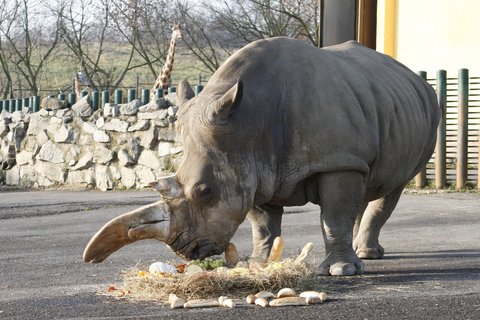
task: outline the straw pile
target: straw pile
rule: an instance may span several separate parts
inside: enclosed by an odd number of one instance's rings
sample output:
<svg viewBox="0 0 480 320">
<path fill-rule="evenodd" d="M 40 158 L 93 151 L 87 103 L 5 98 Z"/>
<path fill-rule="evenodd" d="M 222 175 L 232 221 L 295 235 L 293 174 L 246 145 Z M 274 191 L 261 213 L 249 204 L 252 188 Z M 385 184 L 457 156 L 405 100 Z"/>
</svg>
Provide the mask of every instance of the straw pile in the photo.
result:
<svg viewBox="0 0 480 320">
<path fill-rule="evenodd" d="M 244 298 L 249 294 L 261 291 L 277 291 L 283 288 L 290 288 L 300 291 L 311 290 L 319 286 L 314 271 L 305 260 L 311 250 L 312 245 L 308 243 L 297 259 L 288 259 L 281 261 L 270 261 L 262 263 L 241 263 L 234 268 L 222 268 L 196 273 L 169 273 L 144 271 L 136 267 L 127 270 L 122 274 L 123 282 L 122 288 L 109 287 L 106 294 L 138 301 L 167 301 L 171 293 L 188 300 L 195 299 L 216 299 L 220 296 L 227 296 L 233 298 Z"/>
<path fill-rule="evenodd" d="M 170 294 L 175 294 L 188 300 L 193 299 L 200 299 L 217 298 L 221 296 L 227 296 L 235 298 L 243 298 L 249 294 L 258 292 L 263 290 L 276 291 L 286 287 L 293 288 L 299 291 L 309 290 L 315 287 L 315 275 L 312 269 L 305 263 L 297 263 L 290 259 L 280 262 L 270 262 L 265 266 L 259 267 L 224 269 L 220 271 L 211 271 L 192 274 L 183 273 L 175 274 L 167 274 L 151 273 L 133 267 L 123 273 L 123 287 L 119 290 L 110 290 L 112 295 L 123 296 L 129 299 L 140 301 L 167 301 Z"/>
</svg>

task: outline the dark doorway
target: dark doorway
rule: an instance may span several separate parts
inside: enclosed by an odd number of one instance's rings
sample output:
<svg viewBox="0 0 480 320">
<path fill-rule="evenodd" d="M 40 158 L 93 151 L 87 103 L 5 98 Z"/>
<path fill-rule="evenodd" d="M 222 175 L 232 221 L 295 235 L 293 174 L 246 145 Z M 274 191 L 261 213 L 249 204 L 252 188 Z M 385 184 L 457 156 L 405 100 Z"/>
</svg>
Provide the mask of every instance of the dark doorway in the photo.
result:
<svg viewBox="0 0 480 320">
<path fill-rule="evenodd" d="M 366 46 L 375 49 L 376 45 L 376 26 L 377 0 L 321 0 L 322 20 L 322 31 L 321 46 L 327 46 L 342 43 L 349 40 L 356 40 Z"/>
</svg>

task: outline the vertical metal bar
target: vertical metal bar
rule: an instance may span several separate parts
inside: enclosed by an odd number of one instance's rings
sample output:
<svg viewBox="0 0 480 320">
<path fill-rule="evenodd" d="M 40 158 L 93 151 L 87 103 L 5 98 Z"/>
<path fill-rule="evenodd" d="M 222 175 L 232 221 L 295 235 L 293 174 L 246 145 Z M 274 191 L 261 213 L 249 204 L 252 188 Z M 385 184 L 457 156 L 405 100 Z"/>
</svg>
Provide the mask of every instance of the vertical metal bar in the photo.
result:
<svg viewBox="0 0 480 320">
<path fill-rule="evenodd" d="M 32 108 L 33 112 L 38 112 L 40 107 L 40 96 L 33 96 Z"/>
<path fill-rule="evenodd" d="M 88 91 L 81 91 L 80 94 L 82 98 L 88 95 Z"/>
<path fill-rule="evenodd" d="M 109 103 L 109 96 L 110 94 L 108 90 L 104 90 L 102 93 L 102 101 L 101 105 L 102 109 L 103 109 L 106 103 Z"/>
<path fill-rule="evenodd" d="M 142 101 L 142 105 L 145 105 L 149 103 L 150 90 L 148 89 L 143 89 L 142 91 L 142 95 L 141 99 Z"/>
<path fill-rule="evenodd" d="M 423 167 L 416 176 L 415 179 L 415 184 L 417 188 L 424 188 L 426 185 L 426 167 Z M 427 77 L 427 73 L 424 71 L 419 71 L 418 74 L 422 79 L 426 81 Z"/>
<path fill-rule="evenodd" d="M 194 88 L 195 96 L 198 96 L 203 89 L 203 86 L 200 84 L 196 85 Z"/>
<path fill-rule="evenodd" d="M 66 97 L 65 93 L 59 93 L 57 97 L 59 99 L 57 100 L 63 101 L 67 98 Z"/>
<path fill-rule="evenodd" d="M 134 89 L 128 89 L 127 98 L 127 102 L 131 102 L 131 101 L 135 100 L 136 96 L 136 90 Z"/>
<path fill-rule="evenodd" d="M 10 99 L 10 107 L 9 112 L 12 113 L 15 111 L 16 105 L 16 100 L 14 99 Z"/>
<path fill-rule="evenodd" d="M 25 97 L 24 99 L 23 97 L 23 107 L 28 109 L 27 113 L 28 112 L 30 112 L 30 107 L 29 109 L 30 103 L 30 99 L 29 97 Z"/>
<path fill-rule="evenodd" d="M 435 154 L 436 152 L 435 163 L 435 187 L 438 189 L 445 187 L 447 183 L 446 182 L 446 80 L 447 74 L 445 70 L 439 70 L 437 73 L 437 82 L 436 84 L 438 103 L 442 113 L 442 117 L 440 121 L 437 131 L 437 140 Z"/>
<path fill-rule="evenodd" d="M 458 75 L 458 109 L 457 154 L 456 183 L 456 189 L 459 190 L 465 187 L 468 177 L 468 107 L 469 75 L 468 69 L 460 69 Z"/>
<path fill-rule="evenodd" d="M 172 86 L 171 85 L 168 89 L 168 93 L 170 94 L 171 93 L 175 93 L 176 91 L 176 87 Z"/>
<path fill-rule="evenodd" d="M 8 112 L 10 111 L 9 102 L 9 100 L 4 100 L 3 106 L 5 111 Z"/>
<path fill-rule="evenodd" d="M 68 106 L 71 107 L 76 103 L 76 97 L 77 99 L 75 92 L 74 94 L 73 92 L 68 95 Z"/>
<path fill-rule="evenodd" d="M 162 88 L 158 88 L 155 90 L 155 94 L 156 100 L 158 100 L 163 97 L 163 90 Z"/>
<path fill-rule="evenodd" d="M 0 100 L 0 112 L 4 111 L 3 110 L 3 100 Z"/>
<path fill-rule="evenodd" d="M 23 99 L 21 98 L 17 98 L 19 99 L 16 99 L 15 111 L 22 111 L 23 103 Z"/>
<path fill-rule="evenodd" d="M 120 89 L 116 89 L 115 92 L 114 99 L 114 103 L 119 104 L 123 103 L 122 102 L 122 90 Z"/>
<path fill-rule="evenodd" d="M 100 99 L 100 95 L 98 91 L 92 91 L 92 96 L 91 94 L 92 99 L 91 104 L 92 102 L 92 111 L 94 112 L 98 110 L 99 106 Z"/>
</svg>

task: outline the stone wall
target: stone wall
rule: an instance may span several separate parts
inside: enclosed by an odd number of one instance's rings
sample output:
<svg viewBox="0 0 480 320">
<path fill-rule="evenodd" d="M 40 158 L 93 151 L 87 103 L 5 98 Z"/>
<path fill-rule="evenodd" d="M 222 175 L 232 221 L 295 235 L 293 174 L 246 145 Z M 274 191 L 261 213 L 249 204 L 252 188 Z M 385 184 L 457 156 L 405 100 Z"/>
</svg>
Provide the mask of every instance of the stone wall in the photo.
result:
<svg viewBox="0 0 480 320">
<path fill-rule="evenodd" d="M 176 97 L 174 93 L 156 102 L 141 106 L 141 100 L 134 100 L 127 104 L 106 104 L 103 109 L 92 113 L 89 96 L 85 96 L 69 109 L 66 103 L 53 98 L 43 98 L 40 112 L 29 113 L 25 110 L 9 113 L 4 110 L 0 115 L 0 184 L 37 188 L 47 187 L 98 188 L 99 190 L 141 188 L 156 180 L 158 176 L 174 171 L 178 164 L 183 149 L 174 129 L 176 117 Z"/>
</svg>

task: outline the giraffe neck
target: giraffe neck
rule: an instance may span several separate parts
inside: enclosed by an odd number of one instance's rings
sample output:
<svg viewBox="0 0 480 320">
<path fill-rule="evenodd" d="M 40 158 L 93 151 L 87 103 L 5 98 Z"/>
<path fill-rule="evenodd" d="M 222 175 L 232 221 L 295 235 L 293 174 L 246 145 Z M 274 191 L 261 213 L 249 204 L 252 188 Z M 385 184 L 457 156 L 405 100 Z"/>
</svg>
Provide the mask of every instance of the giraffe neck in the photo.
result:
<svg viewBox="0 0 480 320">
<path fill-rule="evenodd" d="M 77 78 L 78 77 L 75 77 L 74 82 L 74 88 L 77 99 L 80 97 L 80 89 L 79 82 Z"/>
<path fill-rule="evenodd" d="M 168 92 L 169 78 L 173 68 L 175 48 L 176 46 L 176 39 L 172 37 L 170 44 L 167 56 L 161 73 L 155 82 L 150 95 L 152 101 L 155 97 L 155 92 L 157 88 L 162 88 L 165 96 Z"/>
</svg>

